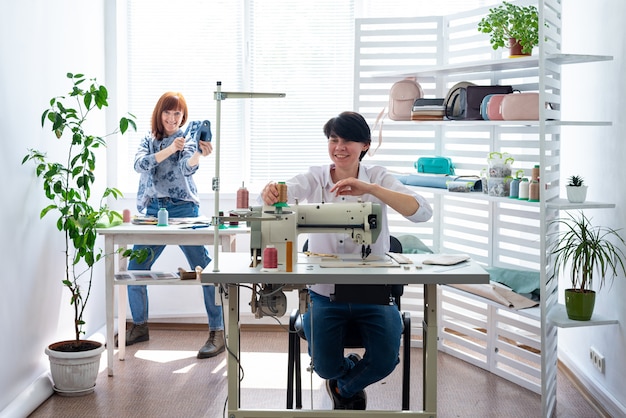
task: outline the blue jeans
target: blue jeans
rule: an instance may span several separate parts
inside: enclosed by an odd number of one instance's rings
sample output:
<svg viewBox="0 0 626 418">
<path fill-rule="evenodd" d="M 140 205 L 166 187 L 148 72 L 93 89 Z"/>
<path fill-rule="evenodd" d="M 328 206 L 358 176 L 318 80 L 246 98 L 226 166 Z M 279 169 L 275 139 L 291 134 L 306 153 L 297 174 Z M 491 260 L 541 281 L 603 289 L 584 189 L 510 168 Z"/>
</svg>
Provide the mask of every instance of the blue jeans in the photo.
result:
<svg viewBox="0 0 626 418">
<path fill-rule="evenodd" d="M 160 207 L 165 207 L 168 211 L 170 217 L 198 217 L 198 207 L 195 203 L 176 199 L 164 198 L 162 199 L 153 199 L 147 209 L 146 214 L 150 216 L 156 216 Z M 148 319 L 148 301 L 147 286 L 143 285 L 128 286 L 128 298 L 134 324 L 145 324 Z M 215 331 L 224 329 L 223 316 L 221 306 L 215 304 L 215 285 L 203 285 L 204 302 L 208 318 L 209 330 Z M 206 247 L 196 245 L 192 246 L 186 245 L 179 245 L 192 270 L 197 266 L 206 267 L 211 261 Z M 128 270 L 149 270 L 164 250 L 165 245 L 135 245 L 133 249 L 151 248 L 154 254 L 141 264 L 132 259 L 128 266 Z"/>
<path fill-rule="evenodd" d="M 323 379 L 335 379 L 341 395 L 345 397 L 352 397 L 367 386 L 388 376 L 399 362 L 400 339 L 402 332 L 401 314 L 396 305 L 355 304 L 331 302 L 329 298 L 310 291 L 310 303 L 308 311 L 303 315 L 303 328 L 308 344 L 308 351 L 312 359 L 314 371 Z M 355 364 L 344 355 L 344 340 L 348 326 L 358 328 L 361 334 L 365 353 L 362 360 Z M 314 330 L 312 334 L 311 319 Z"/>
</svg>

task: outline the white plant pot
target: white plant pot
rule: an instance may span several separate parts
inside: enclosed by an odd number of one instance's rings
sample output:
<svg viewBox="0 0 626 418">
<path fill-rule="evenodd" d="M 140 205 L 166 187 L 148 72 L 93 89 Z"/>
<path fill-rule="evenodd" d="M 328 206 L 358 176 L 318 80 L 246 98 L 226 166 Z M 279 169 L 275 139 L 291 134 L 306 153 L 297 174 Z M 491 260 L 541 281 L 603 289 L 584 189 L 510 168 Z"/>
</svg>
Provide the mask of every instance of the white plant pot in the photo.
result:
<svg viewBox="0 0 626 418">
<path fill-rule="evenodd" d="M 54 385 L 54 390 L 61 395 L 68 396 L 79 396 L 92 393 L 95 387 L 101 356 L 105 348 L 104 344 L 93 342 L 99 344 L 99 347 L 91 350 L 75 352 L 71 352 L 57 351 L 50 348 L 61 343 L 56 343 L 46 347 L 45 352 L 49 356 L 51 374 Z"/>
<path fill-rule="evenodd" d="M 581 186 L 566 186 L 567 198 L 570 203 L 582 203 L 586 201 L 587 188 L 588 186 L 585 185 Z"/>
</svg>

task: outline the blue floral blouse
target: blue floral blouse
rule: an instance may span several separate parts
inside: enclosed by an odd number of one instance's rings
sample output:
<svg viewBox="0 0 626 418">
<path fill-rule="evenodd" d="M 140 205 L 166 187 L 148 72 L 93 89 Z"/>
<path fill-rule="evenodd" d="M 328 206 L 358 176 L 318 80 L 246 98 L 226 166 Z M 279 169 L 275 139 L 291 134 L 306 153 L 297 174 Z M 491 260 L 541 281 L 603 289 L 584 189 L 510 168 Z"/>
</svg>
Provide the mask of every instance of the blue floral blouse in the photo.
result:
<svg viewBox="0 0 626 418">
<path fill-rule="evenodd" d="M 135 171 L 141 173 L 137 196 L 137 208 L 140 213 L 144 212 L 151 199 L 168 197 L 200 204 L 197 188 L 192 176 L 198 169 L 199 165 L 192 167 L 188 165 L 188 161 L 197 150 L 197 143 L 192 136 L 187 137 L 184 149 L 175 153 L 160 163 L 156 162 L 155 154 L 170 145 L 176 137 L 184 136 L 183 131 L 179 129 L 176 133 L 158 141 L 150 131 L 143 139 L 135 156 L 134 167 Z"/>
</svg>

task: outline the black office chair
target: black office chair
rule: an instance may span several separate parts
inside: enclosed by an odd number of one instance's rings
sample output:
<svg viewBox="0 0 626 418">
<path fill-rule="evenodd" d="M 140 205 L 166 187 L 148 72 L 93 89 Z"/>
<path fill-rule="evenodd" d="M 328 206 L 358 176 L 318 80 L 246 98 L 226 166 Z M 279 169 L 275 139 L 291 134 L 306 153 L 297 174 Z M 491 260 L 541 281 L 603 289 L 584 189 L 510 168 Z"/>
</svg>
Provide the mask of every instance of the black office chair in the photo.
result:
<svg viewBox="0 0 626 418">
<path fill-rule="evenodd" d="M 289 330 L 288 358 L 287 409 L 293 409 L 294 395 L 297 410 L 302 408 L 302 384 L 301 380 L 300 339 L 306 340 L 301 323 L 301 315 L 298 309 L 294 309 L 290 315 Z M 355 295 L 355 287 L 359 288 L 358 294 L 366 301 L 381 300 L 380 294 L 388 300 L 389 294 L 393 297 L 399 310 L 401 306 L 400 298 L 403 293 L 404 285 L 335 285 L 335 297 L 343 301 L 343 294 Z M 411 330 L 411 320 L 409 312 L 402 312 L 403 329 L 402 382 L 402 410 L 409 410 L 410 372 L 410 352 Z M 356 327 L 349 327 L 349 331 L 343 348 L 362 348 L 361 337 Z M 390 236 L 390 252 L 402 253 L 402 245 L 397 238 Z M 308 240 L 304 245 L 303 251 L 307 251 L 308 245 Z"/>
</svg>

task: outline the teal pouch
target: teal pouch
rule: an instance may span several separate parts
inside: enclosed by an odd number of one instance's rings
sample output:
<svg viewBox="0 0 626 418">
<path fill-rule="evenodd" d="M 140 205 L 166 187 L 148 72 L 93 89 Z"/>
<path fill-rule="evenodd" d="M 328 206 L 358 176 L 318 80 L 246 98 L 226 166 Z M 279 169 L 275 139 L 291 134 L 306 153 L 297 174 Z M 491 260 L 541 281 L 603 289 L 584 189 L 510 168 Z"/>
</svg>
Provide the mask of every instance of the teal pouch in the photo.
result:
<svg viewBox="0 0 626 418">
<path fill-rule="evenodd" d="M 437 156 L 433 156 L 431 157 L 421 157 L 414 163 L 414 167 L 417 169 L 418 173 L 438 174 L 455 175 L 454 167 L 453 163 L 449 157 Z"/>
</svg>

